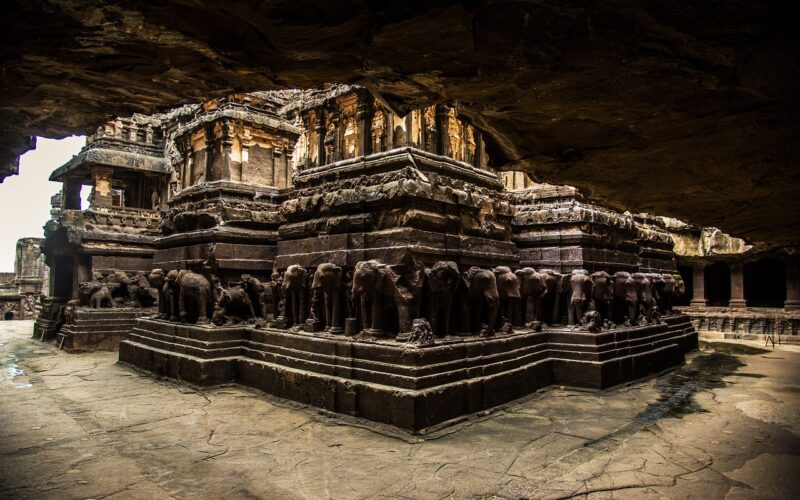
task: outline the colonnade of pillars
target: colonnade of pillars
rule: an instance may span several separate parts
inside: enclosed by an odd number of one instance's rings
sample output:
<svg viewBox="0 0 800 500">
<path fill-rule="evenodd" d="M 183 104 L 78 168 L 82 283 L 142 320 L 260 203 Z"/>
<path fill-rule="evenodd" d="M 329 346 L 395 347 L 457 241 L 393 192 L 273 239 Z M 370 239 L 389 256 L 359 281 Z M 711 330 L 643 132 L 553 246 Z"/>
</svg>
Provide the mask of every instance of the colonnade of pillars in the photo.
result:
<svg viewBox="0 0 800 500">
<path fill-rule="evenodd" d="M 786 311 L 795 311 L 800 310 L 800 258 L 786 260 L 786 299 L 783 306 Z M 739 264 L 730 265 L 731 297 L 728 306 L 741 308 L 746 307 L 747 303 L 745 293 L 743 265 Z M 708 306 L 705 283 L 705 266 L 696 264 L 692 266 L 693 272 L 693 297 L 690 303 L 691 307 L 704 307 Z"/>
</svg>

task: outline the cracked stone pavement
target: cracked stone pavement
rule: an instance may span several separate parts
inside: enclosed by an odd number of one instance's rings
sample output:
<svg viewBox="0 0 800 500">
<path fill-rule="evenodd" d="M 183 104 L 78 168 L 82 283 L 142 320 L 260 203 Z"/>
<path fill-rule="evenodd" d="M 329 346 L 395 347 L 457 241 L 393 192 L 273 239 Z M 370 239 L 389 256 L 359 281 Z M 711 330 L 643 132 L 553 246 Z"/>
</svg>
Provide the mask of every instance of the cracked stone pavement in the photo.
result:
<svg viewBox="0 0 800 500">
<path fill-rule="evenodd" d="M 0 498 L 115 498 L 119 499 L 184 498 L 519 498 L 795 498 L 800 482 L 800 348 L 780 346 L 773 350 L 754 343 L 703 342 L 684 367 L 651 379 L 598 394 L 553 388 L 490 414 L 422 439 L 388 433 L 277 400 L 256 391 L 233 386 L 201 391 L 148 377 L 116 363 L 117 353 L 69 354 L 31 339 L 32 321 L 0 322 Z"/>
</svg>

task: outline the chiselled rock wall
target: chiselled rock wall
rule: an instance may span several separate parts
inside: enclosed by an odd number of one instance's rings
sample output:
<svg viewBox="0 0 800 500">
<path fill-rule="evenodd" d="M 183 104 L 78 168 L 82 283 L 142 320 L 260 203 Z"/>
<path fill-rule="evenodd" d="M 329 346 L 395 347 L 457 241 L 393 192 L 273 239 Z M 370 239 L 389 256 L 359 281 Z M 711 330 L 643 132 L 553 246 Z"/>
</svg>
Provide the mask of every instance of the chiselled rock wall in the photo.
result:
<svg viewBox="0 0 800 500">
<path fill-rule="evenodd" d="M 458 101 L 462 113 L 488 137 L 488 145 L 499 168 L 524 169 L 546 182 L 575 185 L 591 199 L 616 209 L 669 215 L 758 241 L 796 242 L 800 220 L 796 177 L 798 92 L 797 21 L 792 2 L 640 2 L 625 0 L 606 2 L 446 2 L 401 4 L 352 0 L 321 5 L 290 1 L 245 4 L 166 2 L 12 2 L 4 8 L 1 50 L 4 62 L 0 131 L 3 173 L 14 172 L 17 154 L 31 146 L 30 136 L 58 137 L 91 131 L 110 116 L 125 116 L 135 111 L 150 113 L 188 102 L 200 102 L 232 92 L 286 87 L 311 88 L 333 80 L 366 84 L 401 114 L 415 106 Z"/>
</svg>

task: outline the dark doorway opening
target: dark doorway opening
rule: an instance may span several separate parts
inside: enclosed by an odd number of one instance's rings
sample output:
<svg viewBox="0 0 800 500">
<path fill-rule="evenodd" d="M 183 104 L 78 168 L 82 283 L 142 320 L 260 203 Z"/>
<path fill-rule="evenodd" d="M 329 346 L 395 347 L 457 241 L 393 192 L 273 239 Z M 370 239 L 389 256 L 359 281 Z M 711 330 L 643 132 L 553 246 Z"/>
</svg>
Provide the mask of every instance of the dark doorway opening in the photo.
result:
<svg viewBox="0 0 800 500">
<path fill-rule="evenodd" d="M 731 296 L 731 285 L 730 268 L 728 264 L 724 262 L 717 262 L 705 268 L 705 287 L 706 297 L 709 306 L 721 307 L 728 306 Z"/>
<path fill-rule="evenodd" d="M 782 308 L 786 299 L 786 277 L 785 262 L 769 258 L 746 264 L 743 271 L 745 297 L 749 307 L 769 307 Z"/>
<path fill-rule="evenodd" d="M 14 318 L 14 313 L 10 311 L 7 311 L 4 316 L 4 320 L 13 320 Z"/>
<path fill-rule="evenodd" d="M 68 299 L 72 297 L 73 285 L 73 255 L 67 255 L 65 256 L 55 256 L 55 267 L 50 271 L 54 273 L 54 296 L 63 299 Z"/>
</svg>

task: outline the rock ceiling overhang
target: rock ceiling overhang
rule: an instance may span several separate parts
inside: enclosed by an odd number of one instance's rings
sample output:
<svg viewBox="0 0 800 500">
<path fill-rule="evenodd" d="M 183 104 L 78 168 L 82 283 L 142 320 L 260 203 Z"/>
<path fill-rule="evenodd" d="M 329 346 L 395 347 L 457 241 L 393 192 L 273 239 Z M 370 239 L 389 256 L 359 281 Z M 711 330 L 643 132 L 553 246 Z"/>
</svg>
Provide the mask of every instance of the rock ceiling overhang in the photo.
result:
<svg viewBox="0 0 800 500">
<path fill-rule="evenodd" d="M 367 86 L 398 111 L 433 102 L 456 102 L 461 113 L 485 132 L 496 167 L 525 170 L 542 181 L 575 185 L 591 199 L 618 208 L 673 216 L 754 240 L 787 243 L 800 241 L 800 170 L 798 166 L 800 99 L 797 18 L 790 2 L 731 0 L 696 2 L 650 1 L 423 2 L 309 1 L 232 2 L 38 1 L 16 1 L 4 7 L 2 38 L 2 105 L 0 109 L 1 164 L 9 174 L 31 136 L 59 137 L 91 131 L 112 117 L 152 112 L 237 91 L 317 86 L 327 82 L 350 82 Z"/>
</svg>

